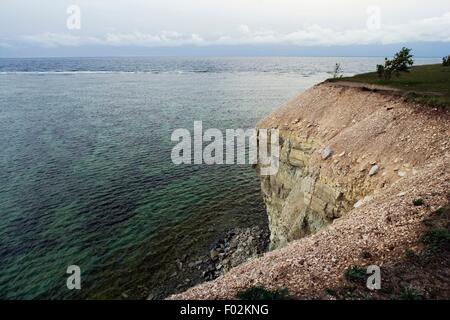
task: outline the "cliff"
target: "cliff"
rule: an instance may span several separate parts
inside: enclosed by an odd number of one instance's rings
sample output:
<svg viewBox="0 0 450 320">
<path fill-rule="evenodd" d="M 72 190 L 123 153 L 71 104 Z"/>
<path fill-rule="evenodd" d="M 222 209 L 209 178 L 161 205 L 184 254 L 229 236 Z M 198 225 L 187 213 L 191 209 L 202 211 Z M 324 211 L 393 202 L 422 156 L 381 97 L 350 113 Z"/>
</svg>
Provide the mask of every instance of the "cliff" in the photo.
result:
<svg viewBox="0 0 450 320">
<path fill-rule="evenodd" d="M 326 83 L 313 88 L 265 119 L 259 124 L 259 128 L 278 128 L 280 132 L 280 168 L 277 175 L 262 177 L 262 190 L 267 208 L 271 233 L 271 243 L 273 248 L 280 247 L 293 240 L 298 239 L 316 232 L 351 210 L 368 202 L 376 195 L 406 176 L 412 176 L 431 159 L 440 158 L 449 147 L 448 124 L 440 118 L 440 114 L 418 109 L 406 103 L 400 98 L 389 94 L 385 95 L 360 88 L 330 84 Z"/>
<path fill-rule="evenodd" d="M 423 220 L 448 203 L 450 180 L 450 117 L 448 112 L 406 102 L 402 97 L 364 88 L 328 83 L 323 83 L 312 88 L 273 113 L 259 124 L 258 128 L 278 128 L 280 132 L 280 168 L 275 176 L 261 176 L 261 187 L 269 219 L 272 251 L 235 268 L 217 280 L 200 285 L 172 298 L 179 299 L 214 299 L 231 298 L 244 289 L 254 286 L 270 288 L 287 288 L 298 298 L 322 298 L 325 291 L 345 286 L 344 272 L 352 265 L 390 265 L 410 250 L 420 246 L 419 240 L 424 230 Z M 414 206 L 413 202 L 419 199 L 427 205 Z"/>
</svg>

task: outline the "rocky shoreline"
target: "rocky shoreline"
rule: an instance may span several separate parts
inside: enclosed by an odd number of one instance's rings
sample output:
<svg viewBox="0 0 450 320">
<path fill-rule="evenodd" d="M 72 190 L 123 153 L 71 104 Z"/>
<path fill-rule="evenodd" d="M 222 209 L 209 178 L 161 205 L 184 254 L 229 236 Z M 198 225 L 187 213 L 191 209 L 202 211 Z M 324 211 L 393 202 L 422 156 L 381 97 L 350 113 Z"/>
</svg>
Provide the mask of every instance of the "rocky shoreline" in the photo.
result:
<svg viewBox="0 0 450 320">
<path fill-rule="evenodd" d="M 226 232 L 210 245 L 208 249 L 204 253 L 191 255 L 185 254 L 175 259 L 176 270 L 169 276 L 168 280 L 163 282 L 158 288 L 154 288 L 147 297 L 148 300 L 163 299 L 171 294 L 182 292 L 191 287 L 201 283 L 211 281 L 223 275 L 233 268 L 251 259 L 263 255 L 269 249 L 270 236 L 270 232 L 267 225 L 258 225 L 253 227 L 243 228 L 233 228 Z"/>
<path fill-rule="evenodd" d="M 270 234 L 269 230 L 265 227 L 256 226 L 251 228 L 239 228 L 233 229 L 227 232 L 224 237 L 217 241 L 213 246 L 209 253 L 209 258 L 205 259 L 201 265 L 203 270 L 202 277 L 207 281 L 212 280 L 226 273 L 232 268 L 241 264 L 252 258 L 258 257 L 268 250 Z"/>
</svg>

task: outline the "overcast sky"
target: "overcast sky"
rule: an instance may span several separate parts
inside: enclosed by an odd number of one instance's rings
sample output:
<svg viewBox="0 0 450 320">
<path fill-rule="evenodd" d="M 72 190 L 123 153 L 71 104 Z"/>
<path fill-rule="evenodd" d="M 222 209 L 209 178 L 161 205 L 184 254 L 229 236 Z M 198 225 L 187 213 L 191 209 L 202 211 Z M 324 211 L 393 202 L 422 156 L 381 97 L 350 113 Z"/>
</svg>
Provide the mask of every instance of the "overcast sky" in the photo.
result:
<svg viewBox="0 0 450 320">
<path fill-rule="evenodd" d="M 236 53 L 256 47 L 267 49 L 268 53 L 280 47 L 307 52 L 328 52 L 331 56 L 339 48 L 354 49 L 356 56 L 362 45 L 368 48 L 413 44 L 421 48 L 433 47 L 437 56 L 450 48 L 450 0 L 315 0 L 311 1 L 289 0 L 70 0 L 0 0 L 0 56 L 29 55 L 53 55 L 107 55 L 111 52 L 123 52 L 140 54 L 161 52 L 161 48 L 171 48 L 171 52 L 182 55 L 187 52 L 213 52 L 212 47 L 232 47 Z M 75 11 L 66 12 L 71 5 L 76 5 Z M 78 21 L 77 7 L 81 11 Z"/>
</svg>

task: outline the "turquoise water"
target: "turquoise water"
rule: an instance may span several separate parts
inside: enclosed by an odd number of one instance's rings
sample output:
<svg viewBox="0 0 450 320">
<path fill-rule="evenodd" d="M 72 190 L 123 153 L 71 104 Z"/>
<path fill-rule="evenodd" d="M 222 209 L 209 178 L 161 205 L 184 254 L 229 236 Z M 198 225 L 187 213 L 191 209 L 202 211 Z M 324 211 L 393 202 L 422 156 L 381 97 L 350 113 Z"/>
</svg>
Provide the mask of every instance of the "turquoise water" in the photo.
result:
<svg viewBox="0 0 450 320">
<path fill-rule="evenodd" d="M 183 254 L 204 251 L 210 242 L 232 227 L 253 225 L 265 219 L 258 180 L 251 166 L 173 165 L 169 157 L 174 143 L 169 140 L 172 130 L 179 128 L 193 129 L 193 121 L 202 120 L 204 128 L 248 128 L 293 96 L 327 77 L 337 58 L 244 58 L 240 59 L 152 58 L 118 58 L 114 59 L 0 59 L 0 298 L 14 299 L 57 298 L 118 298 L 126 291 L 134 298 L 145 297 L 145 289 L 164 284 L 175 267 L 175 259 Z M 73 264 L 80 265 L 82 272 L 82 291 L 69 291 L 66 287 L 66 267 Z M 354 58 L 343 61 L 348 73 L 368 71 L 381 59 L 364 59 Z"/>
</svg>

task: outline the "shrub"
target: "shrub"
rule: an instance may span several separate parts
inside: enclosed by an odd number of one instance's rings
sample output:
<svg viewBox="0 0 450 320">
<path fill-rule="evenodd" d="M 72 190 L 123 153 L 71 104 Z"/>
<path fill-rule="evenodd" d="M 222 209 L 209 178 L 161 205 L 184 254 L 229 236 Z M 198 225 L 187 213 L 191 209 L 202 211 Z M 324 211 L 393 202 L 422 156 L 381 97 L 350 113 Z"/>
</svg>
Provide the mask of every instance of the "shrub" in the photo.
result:
<svg viewBox="0 0 450 320">
<path fill-rule="evenodd" d="M 346 279 L 347 280 L 351 282 L 360 283 L 365 282 L 366 280 L 366 269 L 361 267 L 356 266 L 352 266 L 345 271 L 344 275 Z"/>
<path fill-rule="evenodd" d="M 410 260 L 414 261 L 419 260 L 420 256 L 414 251 L 409 249 L 405 253 L 405 257 L 409 260 Z"/>
<path fill-rule="evenodd" d="M 377 73 L 380 78 L 383 78 L 385 75 L 385 67 L 382 65 L 378 64 L 377 67 Z"/>
<path fill-rule="evenodd" d="M 424 204 L 424 200 L 422 199 L 416 199 L 413 201 L 413 205 L 416 206 L 423 206 Z"/>
<path fill-rule="evenodd" d="M 392 60 L 385 58 L 385 65 L 377 65 L 377 72 L 379 77 L 387 80 L 391 79 L 392 75 L 394 74 L 398 77 L 401 72 L 409 72 L 411 67 L 414 62 L 412 58 L 411 49 L 404 47 L 399 51 L 395 54 Z"/>
<path fill-rule="evenodd" d="M 262 287 L 251 287 L 242 292 L 238 293 L 236 297 L 241 300 L 291 300 L 292 298 L 287 288 L 285 288 L 271 291 L 266 289 Z"/>
<path fill-rule="evenodd" d="M 442 61 L 443 59 L 443 61 L 442 65 L 445 66 L 450 66 L 450 55 L 449 55 L 445 57 L 443 57 Z"/>
</svg>

